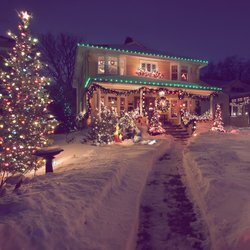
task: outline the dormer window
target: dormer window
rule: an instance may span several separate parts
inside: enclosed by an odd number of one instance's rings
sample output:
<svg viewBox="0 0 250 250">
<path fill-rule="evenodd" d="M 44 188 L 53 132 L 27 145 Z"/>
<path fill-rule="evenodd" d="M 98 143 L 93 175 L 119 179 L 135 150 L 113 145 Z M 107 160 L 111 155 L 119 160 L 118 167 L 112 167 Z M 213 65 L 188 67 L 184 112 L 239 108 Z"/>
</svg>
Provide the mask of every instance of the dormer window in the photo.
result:
<svg viewBox="0 0 250 250">
<path fill-rule="evenodd" d="M 181 81 L 188 81 L 188 67 L 186 66 L 182 66 L 181 69 Z"/>
</svg>

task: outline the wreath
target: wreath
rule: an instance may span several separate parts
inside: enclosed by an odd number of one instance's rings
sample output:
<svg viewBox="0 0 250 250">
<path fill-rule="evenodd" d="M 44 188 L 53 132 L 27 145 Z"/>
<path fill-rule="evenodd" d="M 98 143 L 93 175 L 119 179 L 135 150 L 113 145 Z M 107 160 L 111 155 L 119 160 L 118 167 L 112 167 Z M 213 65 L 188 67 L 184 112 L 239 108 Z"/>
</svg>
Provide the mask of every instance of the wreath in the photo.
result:
<svg viewBox="0 0 250 250">
<path fill-rule="evenodd" d="M 155 105 L 157 110 L 162 111 L 160 112 L 164 112 L 168 111 L 168 110 L 170 106 L 170 104 L 169 99 L 168 101 L 166 97 L 161 97 L 157 99 Z"/>
</svg>

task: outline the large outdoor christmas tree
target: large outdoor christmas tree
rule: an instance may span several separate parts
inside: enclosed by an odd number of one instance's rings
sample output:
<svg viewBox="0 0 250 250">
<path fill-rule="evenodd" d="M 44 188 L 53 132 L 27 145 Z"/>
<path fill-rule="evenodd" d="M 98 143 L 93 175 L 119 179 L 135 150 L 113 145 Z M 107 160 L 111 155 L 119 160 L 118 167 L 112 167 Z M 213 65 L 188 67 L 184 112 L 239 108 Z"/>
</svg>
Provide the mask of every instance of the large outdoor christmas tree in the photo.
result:
<svg viewBox="0 0 250 250">
<path fill-rule="evenodd" d="M 214 121 L 213 125 L 211 129 L 213 131 L 225 132 L 224 126 L 223 126 L 224 124 L 222 120 L 222 113 L 221 108 L 219 104 L 217 104 L 216 108 Z"/>
<path fill-rule="evenodd" d="M 40 52 L 35 48 L 38 40 L 30 35 L 29 27 L 32 16 L 26 12 L 17 13 L 20 18 L 17 35 L 10 32 L 7 34 L 15 41 L 15 45 L 11 51 L 5 61 L 5 70 L 1 72 L 0 77 L 1 86 L 0 101 L 0 141 L 1 145 L 0 154 L 0 171 L 3 181 L 6 174 L 24 173 L 30 170 L 38 168 L 41 164 L 33 154 L 35 149 L 49 145 L 48 144 L 47 134 L 53 133 L 54 129 L 57 124 L 56 120 L 48 112 L 47 106 L 50 102 L 48 94 L 45 88 L 49 81 L 40 73 L 43 66 L 40 60 Z"/>
<path fill-rule="evenodd" d="M 149 128 L 148 130 L 149 134 L 153 135 L 157 135 L 162 134 L 166 132 L 164 128 L 163 129 L 162 124 L 159 119 L 159 114 L 157 110 L 154 110 L 154 112 L 149 124 Z"/>
</svg>

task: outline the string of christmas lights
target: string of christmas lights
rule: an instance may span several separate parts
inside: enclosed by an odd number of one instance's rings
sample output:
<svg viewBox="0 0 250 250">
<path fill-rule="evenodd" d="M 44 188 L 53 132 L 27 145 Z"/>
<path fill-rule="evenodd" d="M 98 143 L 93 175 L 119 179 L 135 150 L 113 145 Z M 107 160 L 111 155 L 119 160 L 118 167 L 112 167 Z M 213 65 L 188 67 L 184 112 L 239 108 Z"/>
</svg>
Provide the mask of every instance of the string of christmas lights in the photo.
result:
<svg viewBox="0 0 250 250">
<path fill-rule="evenodd" d="M 165 88 L 160 88 L 158 89 L 143 87 L 133 90 L 120 91 L 103 87 L 98 84 L 94 83 L 92 83 L 88 89 L 86 94 L 87 98 L 87 112 L 83 115 L 81 115 L 82 119 L 84 119 L 88 118 L 91 113 L 91 106 L 90 101 L 93 96 L 95 91 L 98 89 L 100 89 L 102 93 L 107 94 L 113 94 L 119 96 L 127 96 L 131 94 L 139 94 L 141 90 L 143 91 L 142 96 L 142 106 L 143 114 L 145 114 L 145 100 L 146 94 L 159 94 L 160 92 L 164 92 L 164 95 L 176 95 L 180 101 L 186 97 L 189 98 L 202 100 L 205 101 L 205 100 L 209 100 L 210 96 L 214 96 L 218 95 L 218 92 L 214 92 L 208 96 L 205 96 L 192 94 L 182 90 L 172 90 Z"/>
<path fill-rule="evenodd" d="M 54 118 L 48 111 L 48 106 L 51 102 L 45 87 L 49 84 L 48 79 L 41 74 L 41 70 L 44 64 L 40 61 L 41 54 L 36 48 L 38 40 L 30 35 L 29 26 L 32 15 L 27 12 L 23 11 L 18 14 L 20 20 L 18 27 L 18 34 L 16 35 L 9 31 L 8 34 L 16 43 L 5 60 L 6 69 L 3 70 L 0 76 L 2 90 L 2 94 L 0 98 L 0 105 L 1 109 L 0 124 L 1 130 L 0 134 L 2 146 L 2 150 L 0 160 L 0 169 L 2 176 L 7 172 L 13 174 L 19 172 L 24 173 L 42 166 L 42 162 L 37 160 L 37 157 L 33 155 L 34 151 L 39 147 L 43 147 L 48 145 L 49 141 L 46 135 L 52 133 L 57 125 L 57 121 Z"/>
</svg>

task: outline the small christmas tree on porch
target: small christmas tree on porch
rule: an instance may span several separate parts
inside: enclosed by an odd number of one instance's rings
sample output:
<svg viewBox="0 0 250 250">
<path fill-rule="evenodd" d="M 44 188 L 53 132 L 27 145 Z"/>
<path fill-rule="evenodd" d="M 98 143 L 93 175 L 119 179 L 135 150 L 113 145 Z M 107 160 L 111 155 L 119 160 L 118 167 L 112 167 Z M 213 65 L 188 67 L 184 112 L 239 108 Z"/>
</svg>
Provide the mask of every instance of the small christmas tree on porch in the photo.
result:
<svg viewBox="0 0 250 250">
<path fill-rule="evenodd" d="M 162 124 L 159 119 L 159 114 L 157 110 L 154 110 L 154 112 L 149 124 L 149 128 L 148 130 L 149 134 L 153 135 L 157 135 L 162 134 L 166 132 L 164 128 L 163 129 Z"/>
<path fill-rule="evenodd" d="M 221 108 L 219 104 L 217 104 L 216 108 L 214 121 L 213 125 L 211 129 L 213 131 L 225 132 L 224 126 L 223 126 L 224 124 L 222 120 L 222 113 Z"/>
</svg>

